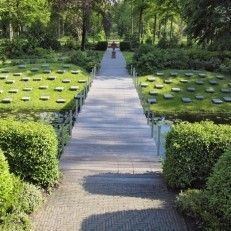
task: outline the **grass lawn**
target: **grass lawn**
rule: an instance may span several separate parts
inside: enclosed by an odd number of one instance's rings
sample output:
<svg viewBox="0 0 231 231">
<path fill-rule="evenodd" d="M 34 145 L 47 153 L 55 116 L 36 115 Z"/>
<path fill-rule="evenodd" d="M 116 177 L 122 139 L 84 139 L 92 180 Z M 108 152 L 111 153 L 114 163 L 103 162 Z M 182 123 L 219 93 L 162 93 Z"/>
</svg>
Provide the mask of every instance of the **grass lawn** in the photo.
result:
<svg viewBox="0 0 231 231">
<path fill-rule="evenodd" d="M 47 66 L 40 64 L 27 64 L 26 67 L 14 66 L 5 67 L 0 69 L 0 111 L 7 111 L 13 110 L 24 111 L 57 111 L 71 108 L 75 105 L 74 97 L 83 90 L 89 80 L 90 76 L 83 70 L 77 66 L 71 64 L 70 66 L 63 66 L 66 64 L 56 63 L 52 63 Z M 76 74 L 71 73 L 72 70 L 80 72 Z M 64 70 L 64 73 L 57 73 L 58 70 Z M 50 70 L 50 73 L 44 73 L 44 70 Z M 32 71 L 33 68 L 38 68 L 38 71 Z M 18 76 L 13 75 L 19 72 Z M 8 71 L 10 73 L 3 73 Z"/>
<path fill-rule="evenodd" d="M 144 102 L 145 102 L 144 106 L 148 109 L 148 108 L 156 114 L 165 116 L 166 115 L 184 115 L 182 114 L 201 115 L 218 115 L 223 117 L 221 118 L 231 117 L 231 102 L 225 102 L 224 96 L 230 100 L 231 94 L 231 80 L 230 76 L 223 76 L 219 74 L 207 72 L 191 71 L 180 70 L 174 71 L 170 70 L 166 70 L 162 72 L 163 76 L 154 75 L 152 76 L 144 76 L 138 77 L 139 85 L 144 85 L 139 87 Z M 164 94 L 170 94 L 174 97 L 171 99 L 165 99 Z M 215 104 L 211 101 L 214 99 L 219 99 L 221 100 L 220 104 Z M 155 99 L 157 103 L 150 104 L 148 103 L 148 99 Z M 183 102 L 182 97 L 187 98 L 192 102 L 185 103 Z M 180 88 L 180 92 L 173 92 L 171 88 Z M 206 89 L 210 89 L 212 88 L 215 92 L 211 93 L 206 92 Z M 157 89 L 156 84 L 163 85 L 163 89 Z M 196 96 L 203 96 L 205 99 L 196 99 Z M 185 73 L 193 73 L 193 76 L 186 76 Z M 178 74 L 175 77 L 170 75 L 174 72 Z M 200 72 L 206 75 L 204 76 L 199 76 Z M 154 76 L 155 80 L 151 79 L 147 79 Z M 165 80 L 170 80 L 167 84 Z M 155 91 L 153 92 L 150 95 L 150 91 Z"/>
</svg>

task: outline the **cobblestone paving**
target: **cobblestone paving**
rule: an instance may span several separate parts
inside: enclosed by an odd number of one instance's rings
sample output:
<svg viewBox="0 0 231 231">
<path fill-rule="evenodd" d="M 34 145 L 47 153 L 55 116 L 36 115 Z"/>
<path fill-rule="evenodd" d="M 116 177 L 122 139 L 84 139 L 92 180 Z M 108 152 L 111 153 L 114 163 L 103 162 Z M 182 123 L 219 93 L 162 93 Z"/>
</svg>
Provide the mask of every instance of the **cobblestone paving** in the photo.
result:
<svg viewBox="0 0 231 231">
<path fill-rule="evenodd" d="M 117 59 L 110 59 L 111 52 L 109 49 L 105 54 L 99 76 L 95 79 L 83 109 L 73 130 L 72 139 L 66 148 L 61 160 L 60 167 L 63 173 L 63 180 L 59 187 L 47 200 L 44 206 L 32 216 L 34 224 L 34 231 L 75 231 L 79 230 L 88 231 L 144 231 L 187 230 L 184 220 L 176 211 L 173 204 L 174 196 L 167 189 L 161 175 L 161 167 L 160 160 L 156 153 L 156 147 L 150 136 L 150 130 L 148 126 L 131 79 L 128 75 L 125 66 L 125 62 L 121 52 L 117 51 Z"/>
</svg>

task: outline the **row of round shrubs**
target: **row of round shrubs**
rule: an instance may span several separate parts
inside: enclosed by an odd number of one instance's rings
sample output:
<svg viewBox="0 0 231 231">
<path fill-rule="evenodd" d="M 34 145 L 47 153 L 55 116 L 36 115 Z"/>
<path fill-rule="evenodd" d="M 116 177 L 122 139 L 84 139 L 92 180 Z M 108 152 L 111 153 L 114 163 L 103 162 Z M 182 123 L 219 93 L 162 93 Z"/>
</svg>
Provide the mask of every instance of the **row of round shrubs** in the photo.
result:
<svg viewBox="0 0 231 231">
<path fill-rule="evenodd" d="M 39 123 L 35 122 L 28 122 L 24 123 L 5 119 L 0 119 L 0 147 L 5 155 L 8 161 L 10 168 L 10 172 L 13 172 L 15 175 L 28 182 L 42 187 L 47 188 L 54 186 L 57 182 L 59 178 L 58 155 L 58 144 L 56 135 L 54 130 L 52 126 Z"/>
<path fill-rule="evenodd" d="M 168 185 L 173 188 L 183 189 L 190 188 L 199 188 L 204 187 L 208 177 L 219 158 L 231 144 L 231 125 L 217 125 L 211 122 L 202 122 L 200 123 L 182 123 L 175 125 L 171 131 L 167 136 L 166 143 L 166 159 L 163 165 L 163 172 Z"/>
<path fill-rule="evenodd" d="M 196 220 L 201 227 L 210 230 L 231 230 L 231 147 L 220 158 L 215 166 L 211 175 L 208 180 L 205 190 L 190 189 L 180 194 L 177 200 L 177 206 L 180 211 L 190 217 Z"/>
<path fill-rule="evenodd" d="M 23 182 L 20 178 L 10 173 L 8 163 L 6 159 L 1 150 L 0 151 L 0 230 L 18 230 L 19 228 L 25 230 L 30 229 L 27 214 L 33 212 L 36 207 L 39 206 L 43 199 L 41 191 L 35 186 L 31 184 Z"/>
<path fill-rule="evenodd" d="M 168 185 L 173 188 L 182 189 L 189 189 L 178 196 L 177 205 L 179 210 L 188 216 L 194 218 L 200 228 L 211 230 L 231 230 L 231 180 L 231 129 L 231 125 L 216 125 L 211 122 L 191 123 L 183 123 L 175 125 L 167 137 L 166 148 L 166 159 L 163 165 L 163 173 Z"/>
</svg>

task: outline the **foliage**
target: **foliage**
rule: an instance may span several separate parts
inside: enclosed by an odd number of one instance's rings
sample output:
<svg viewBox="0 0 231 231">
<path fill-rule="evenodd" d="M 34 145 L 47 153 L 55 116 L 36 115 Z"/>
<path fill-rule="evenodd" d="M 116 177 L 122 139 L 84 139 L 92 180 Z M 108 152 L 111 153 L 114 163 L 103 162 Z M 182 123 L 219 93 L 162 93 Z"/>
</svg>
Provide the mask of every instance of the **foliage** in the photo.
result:
<svg viewBox="0 0 231 231">
<path fill-rule="evenodd" d="M 104 51 L 106 50 L 108 46 L 108 42 L 106 41 L 100 41 L 96 44 L 95 49 L 95 50 Z"/>
<path fill-rule="evenodd" d="M 177 200 L 177 206 L 181 212 L 188 216 L 192 218 L 197 222 L 198 226 L 202 227 L 207 230 L 230 230 L 231 226 L 230 219 L 231 221 L 231 214 L 230 210 L 231 206 L 231 188 L 230 184 L 231 172 L 230 165 L 231 167 L 231 150 L 229 149 L 220 157 L 213 170 L 213 172 L 208 179 L 207 186 L 205 190 L 188 190 L 185 192 L 180 194 Z"/>
<path fill-rule="evenodd" d="M 138 77 L 138 84 L 147 83 L 148 87 L 138 87 L 139 94 L 140 94 L 143 106 L 145 110 L 150 110 L 157 116 L 164 117 L 171 120 L 177 118 L 186 121 L 194 122 L 209 119 L 218 123 L 231 123 L 231 104 L 227 102 L 217 105 L 212 103 L 213 98 L 223 99 L 222 97 L 230 95 L 227 93 L 222 93 L 221 88 L 229 88 L 230 79 L 229 75 L 224 75 L 224 79 L 220 80 L 216 77 L 219 73 L 206 72 L 187 70 L 180 70 L 168 69 L 166 70 L 162 70 L 163 76 L 157 76 L 156 72 L 151 75 L 147 75 Z M 148 104 L 147 100 L 154 97 L 158 102 L 155 104 Z M 187 104 L 182 102 L 182 97 L 187 97 L 193 101 Z M 170 100 L 164 99 L 164 94 L 171 94 L 175 97 Z M 131 53 L 124 52 L 129 65 L 131 58 Z M 211 87 L 212 86 L 215 91 L 214 93 L 210 93 L 206 92 L 206 89 Z M 211 85 L 209 81 L 213 80 L 217 79 L 218 84 L 214 86 Z M 155 89 L 155 84 L 164 84 L 162 89 Z M 199 95 L 205 96 L 203 100 L 197 100 L 194 96 Z M 190 92 L 186 89 L 189 87 L 195 87 L 195 92 Z M 182 90 L 176 93 L 172 92 L 172 88 L 179 88 Z M 150 95 L 151 90 L 155 90 L 159 93 L 154 96 Z M 148 77 L 155 76 L 155 81 L 153 82 L 148 81 Z M 186 78 L 185 73 L 191 72 L 194 76 Z M 173 80 L 171 84 L 165 84 L 164 81 L 169 79 Z M 198 80 L 202 81 L 205 83 L 201 85 L 196 84 Z M 198 75 L 202 73 L 206 75 L 206 77 L 202 78 Z M 170 73 L 175 72 L 177 75 L 173 77 Z M 187 83 L 182 83 L 181 80 L 187 80 Z"/>
<path fill-rule="evenodd" d="M 230 74 L 230 68 L 231 52 L 225 51 L 227 52 L 213 52 L 204 50 L 192 49 L 164 49 L 156 48 L 148 44 L 141 46 L 135 53 L 133 61 L 133 65 L 136 67 L 138 74 L 151 74 L 155 71 L 161 69 L 166 69 L 170 68 L 175 69 L 191 69 L 213 71 L 222 71 Z"/>
<path fill-rule="evenodd" d="M 65 68 L 63 63 L 58 63 L 47 64 L 49 69 L 52 70 L 50 74 L 43 73 L 44 69 L 43 64 L 26 64 L 26 68 L 20 68 L 17 66 L 6 67 L 3 69 L 10 71 L 10 73 L 2 74 L 1 72 L 0 76 L 5 75 L 9 77 L 7 78 L 16 82 L 12 84 L 6 84 L 4 79 L 0 80 L 1 85 L 0 90 L 4 91 L 0 94 L 0 109 L 8 110 L 14 110 L 27 111 L 31 110 L 36 111 L 53 111 L 68 110 L 73 109 L 76 105 L 74 98 L 76 95 L 81 93 L 88 83 L 79 83 L 78 80 L 83 80 L 88 81 L 89 76 L 84 70 L 79 67 L 71 63 L 70 67 Z M 13 99 L 12 103 L 5 104 L 1 102 L 3 98 L 7 98 L 9 97 Z M 46 101 L 40 100 L 41 95 L 50 96 L 49 100 Z M 75 91 L 70 90 L 70 86 L 77 86 L 80 88 Z M 7 92 L 11 89 L 18 89 L 18 93 L 11 93 Z M 81 72 L 75 75 L 71 73 L 71 70 L 78 70 Z M 25 102 L 21 98 L 26 96 L 31 98 L 30 100 Z M 63 91 L 61 92 L 55 90 L 56 87 L 64 87 Z M 61 98 L 67 101 L 63 103 L 55 102 L 60 98 Z M 20 80 L 24 77 L 29 77 L 30 79 L 26 82 Z M 35 72 L 31 72 L 31 68 L 39 68 L 39 71 Z M 66 79 L 70 79 L 72 81 L 69 83 L 63 83 L 62 81 Z M 22 73 L 21 77 L 17 76 L 13 76 L 13 73 Z M 48 77 L 50 76 L 54 76 L 57 78 L 54 80 L 49 80 Z M 59 70 L 65 70 L 65 73 L 61 74 L 56 73 Z M 39 89 L 40 86 L 48 86 L 48 89 Z M 24 88 L 32 88 L 32 91 L 25 91 Z M 33 81 L 37 78 L 42 78 L 41 81 Z M 90 65 L 85 63 L 84 65 Z"/>
<path fill-rule="evenodd" d="M 55 133 L 53 129 L 50 125 L 45 125 L 40 123 L 32 122 L 23 123 L 10 120 L 1 120 L 0 137 L 0 147 L 5 154 L 8 160 L 11 171 L 22 178 L 27 181 L 41 186 L 45 188 L 52 186 L 57 183 L 59 177 L 58 162 L 57 157 L 58 153 L 57 146 L 57 138 Z"/>
<path fill-rule="evenodd" d="M 4 155 L 3 154 L 1 150 L 0 152 L 0 218 L 5 215 L 6 212 L 9 208 L 11 204 L 10 203 L 12 194 L 11 196 L 11 194 L 13 190 L 13 180 L 11 175 L 9 171 L 9 167 Z"/>
<path fill-rule="evenodd" d="M 124 41 L 120 42 L 120 50 L 123 51 L 130 51 L 131 49 L 131 43 L 128 41 Z"/>
<path fill-rule="evenodd" d="M 183 123 L 175 125 L 167 136 L 166 145 L 166 159 L 163 165 L 163 173 L 168 185 L 173 188 L 178 188 L 199 187 L 204 186 L 208 176 L 210 175 L 213 167 L 226 148 L 231 144 L 231 139 L 230 135 L 231 129 L 231 125 L 216 125 L 211 122 L 191 123 Z"/>
<path fill-rule="evenodd" d="M 89 72 L 96 66 L 97 67 L 101 66 L 100 65 L 101 60 L 101 56 L 98 52 L 94 51 L 81 51 L 79 50 L 72 54 L 70 58 L 70 62 L 82 67 L 83 68 Z"/>
</svg>

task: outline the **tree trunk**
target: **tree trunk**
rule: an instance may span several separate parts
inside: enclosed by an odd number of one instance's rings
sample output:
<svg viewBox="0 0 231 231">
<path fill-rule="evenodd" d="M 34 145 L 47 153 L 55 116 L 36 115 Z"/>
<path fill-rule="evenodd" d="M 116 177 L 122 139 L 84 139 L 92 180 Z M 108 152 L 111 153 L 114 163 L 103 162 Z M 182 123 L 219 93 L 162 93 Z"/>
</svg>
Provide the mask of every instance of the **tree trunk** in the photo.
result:
<svg viewBox="0 0 231 231">
<path fill-rule="evenodd" d="M 14 33 L 13 28 L 11 21 L 9 23 L 9 37 L 10 41 L 12 41 L 14 37 Z"/>
<path fill-rule="evenodd" d="M 143 6 L 141 6 L 139 14 L 139 22 L 138 20 L 139 28 L 139 36 L 141 42 L 143 35 L 143 9 L 144 11 Z M 143 5 L 143 0 L 142 3 Z"/>
<path fill-rule="evenodd" d="M 171 18 L 170 31 L 170 40 L 172 40 L 173 36 L 173 15 Z"/>
<path fill-rule="evenodd" d="M 157 15 L 154 15 L 154 19 L 153 30 L 153 44 L 155 44 L 156 39 L 156 35 L 157 21 Z"/>
</svg>

